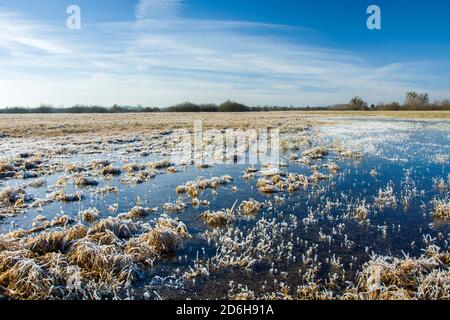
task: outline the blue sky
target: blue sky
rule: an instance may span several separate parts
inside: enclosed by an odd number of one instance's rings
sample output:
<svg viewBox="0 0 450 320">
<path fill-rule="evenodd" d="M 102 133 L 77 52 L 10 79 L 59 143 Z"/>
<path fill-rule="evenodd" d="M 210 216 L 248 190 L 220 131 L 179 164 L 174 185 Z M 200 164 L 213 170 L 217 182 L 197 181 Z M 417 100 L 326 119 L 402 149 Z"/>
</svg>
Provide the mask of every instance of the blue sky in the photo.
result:
<svg viewBox="0 0 450 320">
<path fill-rule="evenodd" d="M 36 106 L 42 103 L 69 106 L 78 104 L 166 106 L 187 100 L 198 103 L 221 102 L 229 98 L 252 105 L 320 105 L 344 103 L 357 94 L 372 103 L 402 100 L 405 92 L 410 90 L 430 92 L 432 99 L 450 98 L 450 3 L 446 1 L 391 1 L 339 0 L 296 1 L 270 0 L 123 0 L 119 1 L 93 0 L 0 0 L 0 107 L 21 105 Z M 66 8 L 73 3 L 81 8 L 82 30 L 67 30 L 66 25 Z M 368 30 L 366 8 L 372 4 L 379 5 L 382 13 L 382 30 Z"/>
</svg>

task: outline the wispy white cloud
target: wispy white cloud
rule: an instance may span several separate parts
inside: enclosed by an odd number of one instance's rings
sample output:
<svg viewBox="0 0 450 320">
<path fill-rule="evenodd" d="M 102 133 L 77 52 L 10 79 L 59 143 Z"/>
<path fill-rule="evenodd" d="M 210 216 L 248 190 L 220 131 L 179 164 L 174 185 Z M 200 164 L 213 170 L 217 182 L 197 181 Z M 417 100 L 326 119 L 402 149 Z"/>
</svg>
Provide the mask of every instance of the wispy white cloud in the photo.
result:
<svg viewBox="0 0 450 320">
<path fill-rule="evenodd" d="M 366 57 L 354 53 L 317 45 L 309 45 L 299 37 L 291 35 L 299 32 L 293 27 L 240 21 L 217 21 L 195 20 L 175 16 L 181 1 L 141 1 L 136 9 L 137 21 L 87 25 L 79 32 L 68 31 L 64 27 L 47 25 L 16 15 L 0 15 L 0 26 L 15 25 L 11 32 L 0 33 L 0 105 L 36 105 L 40 103 L 72 105 L 77 103 L 111 105 L 116 103 L 164 106 L 187 100 L 195 102 L 220 102 L 230 98 L 250 104 L 305 105 L 319 105 L 345 102 L 355 95 L 360 95 L 374 103 L 401 99 L 407 90 L 428 91 L 435 99 L 450 96 L 450 91 L 438 83 L 449 83 L 449 76 L 442 73 L 443 66 L 429 61 L 399 61 L 383 64 L 374 64 Z M 148 20 L 147 8 L 164 3 L 157 18 Z"/>
<path fill-rule="evenodd" d="M 69 49 L 56 41 L 48 40 L 45 38 L 45 34 L 48 30 L 46 24 L 34 22 L 31 23 L 16 14 L 0 12 L 0 47 L 6 48 L 12 52 L 20 50 L 20 46 L 41 50 L 51 54 L 68 54 L 72 52 Z"/>
<path fill-rule="evenodd" d="M 176 16 L 180 12 L 182 1 L 180 0 L 139 0 L 139 1 L 135 9 L 135 15 L 137 19 L 162 18 L 167 18 Z"/>
</svg>

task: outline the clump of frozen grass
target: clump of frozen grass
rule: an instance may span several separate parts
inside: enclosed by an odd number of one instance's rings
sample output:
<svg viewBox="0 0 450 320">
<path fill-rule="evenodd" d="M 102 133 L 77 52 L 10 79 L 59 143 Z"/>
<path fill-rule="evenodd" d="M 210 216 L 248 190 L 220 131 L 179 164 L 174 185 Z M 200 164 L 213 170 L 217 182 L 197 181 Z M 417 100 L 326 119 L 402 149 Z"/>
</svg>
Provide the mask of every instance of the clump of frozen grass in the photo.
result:
<svg viewBox="0 0 450 320">
<path fill-rule="evenodd" d="M 196 186 L 192 185 L 193 186 L 190 186 L 186 188 L 186 192 L 189 196 L 193 198 L 197 198 L 199 195 L 199 193 Z M 177 192 L 180 192 L 180 190 L 177 190 Z"/>
<path fill-rule="evenodd" d="M 3 174 L 9 172 L 15 172 L 16 170 L 16 168 L 14 164 L 7 162 L 0 162 L 0 174 Z"/>
<path fill-rule="evenodd" d="M 67 255 L 70 263 L 79 267 L 90 279 L 97 279 L 101 281 L 123 284 L 131 281 L 135 275 L 135 267 L 130 257 L 122 253 L 121 248 L 114 245 L 105 245 L 92 242 L 87 239 L 81 239 L 73 245 Z"/>
<path fill-rule="evenodd" d="M 119 189 L 116 187 L 109 186 L 105 186 L 95 189 L 94 192 L 95 194 L 100 195 L 104 194 L 113 193 L 117 195 L 119 193 Z"/>
<path fill-rule="evenodd" d="M 333 173 L 336 174 L 340 169 L 340 168 L 336 163 L 332 162 L 322 165 L 325 167 Z"/>
<path fill-rule="evenodd" d="M 256 186 L 261 193 L 271 194 L 288 191 L 289 192 L 295 192 L 303 188 L 307 188 L 311 182 L 317 182 L 322 180 L 329 179 L 329 176 L 325 176 L 321 174 L 317 173 L 313 174 L 310 178 L 303 175 L 299 175 L 291 173 L 287 174 L 274 174 L 267 177 L 260 178 L 257 182 Z"/>
<path fill-rule="evenodd" d="M 159 209 L 157 208 L 145 208 L 141 206 L 137 206 L 133 207 L 129 212 L 118 215 L 119 220 L 120 219 L 137 219 L 148 216 L 152 213 L 154 213 Z"/>
<path fill-rule="evenodd" d="M 171 255 L 183 247 L 183 240 L 191 237 L 187 230 L 186 226 L 180 221 L 172 219 L 164 214 L 162 217 L 157 220 L 156 226 L 138 238 L 131 239 L 126 243 L 125 252 L 133 257 L 133 260 L 149 264 L 155 257 L 163 255 Z"/>
<path fill-rule="evenodd" d="M 96 186 L 100 183 L 99 182 L 91 178 L 84 176 L 78 176 L 80 177 L 76 177 L 74 181 L 76 186 L 82 187 L 91 186 Z"/>
<path fill-rule="evenodd" d="M 163 228 L 164 229 L 158 228 L 150 231 L 146 234 L 141 237 L 141 240 L 145 243 L 150 247 L 152 252 L 157 255 L 161 255 L 165 254 L 167 255 L 174 254 L 178 250 L 182 248 L 183 244 L 181 236 L 178 233 L 171 229 Z"/>
<path fill-rule="evenodd" d="M 362 153 L 359 151 L 351 150 L 345 147 L 340 143 L 338 142 L 334 142 L 331 146 L 332 150 L 336 152 L 340 157 L 349 158 L 359 159 L 362 157 Z"/>
<path fill-rule="evenodd" d="M 207 189 L 216 189 L 221 186 L 229 185 L 233 180 L 232 176 L 227 175 L 219 177 L 213 177 L 209 179 L 203 177 L 199 177 L 194 181 L 190 181 L 184 184 L 185 185 L 180 185 L 176 187 L 176 194 L 188 194 L 190 197 L 195 198 L 199 197 L 200 192 Z"/>
<path fill-rule="evenodd" d="M 261 193 L 270 194 L 272 194 L 280 192 L 280 189 L 276 186 L 265 180 L 259 180 L 258 183 L 258 188 Z"/>
<path fill-rule="evenodd" d="M 328 155 L 328 151 L 325 148 L 321 147 L 318 147 L 314 148 L 304 151 L 302 155 L 307 158 L 314 159 L 321 159 L 327 156 Z"/>
<path fill-rule="evenodd" d="M 259 202 L 253 199 L 251 199 L 247 201 L 244 201 L 240 204 L 237 211 L 245 216 L 254 216 L 260 211 L 262 207 L 262 203 Z"/>
<path fill-rule="evenodd" d="M 300 150 L 301 149 L 309 144 L 307 137 L 302 135 L 297 135 L 299 134 L 293 135 L 292 134 L 285 137 L 280 141 L 280 147 L 282 151 L 296 150 Z"/>
<path fill-rule="evenodd" d="M 229 286 L 230 284 L 230 289 L 228 295 L 228 296 L 231 300 L 242 301 L 256 300 L 258 298 L 257 297 L 254 291 L 250 290 L 249 290 L 248 286 L 243 286 L 245 285 L 235 283 L 234 281 L 230 281 Z"/>
<path fill-rule="evenodd" d="M 285 175 L 280 169 L 276 167 L 275 167 L 270 166 L 266 167 L 260 172 L 261 176 L 266 177 L 279 177 L 283 175 Z"/>
<path fill-rule="evenodd" d="M 206 224 L 214 228 L 222 227 L 227 225 L 231 223 L 233 219 L 233 216 L 229 210 L 223 210 L 219 211 L 207 211 L 201 214 L 200 217 Z"/>
<path fill-rule="evenodd" d="M 316 183 L 320 182 L 321 181 L 329 180 L 333 177 L 332 176 L 323 174 L 318 171 L 319 170 L 314 170 L 312 175 L 309 177 L 308 178 L 309 182 Z"/>
<path fill-rule="evenodd" d="M 108 175 L 115 176 L 120 175 L 122 174 L 122 170 L 119 168 L 112 165 L 109 165 L 100 169 L 99 173 L 104 176 L 110 176 Z"/>
<path fill-rule="evenodd" d="M 369 211 L 365 202 L 366 201 L 361 201 L 357 207 L 354 214 L 354 217 L 361 221 L 366 221 L 368 217 Z"/>
<path fill-rule="evenodd" d="M 447 185 L 446 181 L 442 178 L 433 178 L 432 180 L 434 185 L 438 190 L 442 192 L 446 191 L 446 190 L 450 188 Z M 450 184 L 450 179 L 449 180 L 449 186 Z M 448 176 L 450 177 L 450 175 Z"/>
<path fill-rule="evenodd" d="M 80 192 L 72 194 L 68 194 L 63 190 L 58 190 L 53 194 L 53 198 L 55 201 L 68 202 L 74 202 L 81 201 L 83 198 L 83 194 Z"/>
<path fill-rule="evenodd" d="M 130 163 L 123 166 L 122 167 L 123 170 L 129 173 L 131 173 L 144 170 L 146 166 L 145 165 L 141 165 L 137 163 L 133 162 L 134 163 Z"/>
<path fill-rule="evenodd" d="M 66 171 L 71 174 L 76 173 L 80 173 L 86 171 L 86 168 L 78 164 L 77 164 L 70 163 L 66 165 Z"/>
<path fill-rule="evenodd" d="M 147 167 L 148 167 L 151 169 L 166 169 L 173 166 L 173 164 L 170 160 L 166 159 L 163 159 L 163 160 L 152 162 L 147 163 Z"/>
<path fill-rule="evenodd" d="M 197 198 L 193 198 L 191 201 L 191 205 L 195 207 L 201 207 L 199 206 L 208 207 L 210 204 L 211 203 L 207 200 L 200 200 Z"/>
<path fill-rule="evenodd" d="M 56 181 L 56 183 L 55 181 L 56 186 L 61 187 L 67 186 L 70 180 L 70 177 L 68 176 L 60 176 Z"/>
<path fill-rule="evenodd" d="M 95 208 L 90 208 L 88 209 L 83 211 L 79 213 L 79 215 L 83 221 L 92 222 L 97 221 L 98 217 L 99 219 L 100 214 L 99 210 Z"/>
<path fill-rule="evenodd" d="M 92 170 L 97 169 L 102 169 L 102 168 L 110 166 L 113 163 L 109 160 L 93 160 L 88 163 L 87 167 Z"/>
<path fill-rule="evenodd" d="M 180 200 L 179 200 L 175 203 L 165 203 L 163 206 L 163 208 L 166 212 L 171 213 L 179 212 L 184 210 L 187 208 L 187 204 Z"/>
<path fill-rule="evenodd" d="M 56 279 L 49 276 L 44 268 L 36 261 L 32 259 L 33 255 L 24 250 L 11 253 L 5 252 L 0 253 L 0 259 L 8 262 L 3 264 L 5 265 L 0 267 L 0 292 L 19 299 L 47 299 L 51 296 L 53 284 L 57 284 Z"/>
<path fill-rule="evenodd" d="M 448 162 L 449 156 L 448 154 L 439 154 L 434 156 L 434 162 L 438 164 L 446 164 Z"/>
<path fill-rule="evenodd" d="M 45 185 L 46 184 L 46 180 L 43 178 L 40 178 L 36 179 L 29 183 L 28 186 L 34 188 L 39 188 Z"/>
<path fill-rule="evenodd" d="M 44 217 L 40 216 L 36 217 L 33 222 L 33 227 L 24 234 L 30 234 L 52 228 L 57 226 L 64 227 L 68 226 L 69 224 L 73 222 L 73 218 L 72 220 L 68 215 L 63 215 L 61 216 L 57 216 L 51 221 L 47 221 Z"/>
<path fill-rule="evenodd" d="M 428 248 L 426 254 L 418 258 L 411 258 L 407 256 L 403 259 L 381 256 L 373 256 L 369 262 L 365 264 L 358 277 L 358 283 L 356 289 L 357 298 L 373 300 L 375 299 L 386 300 L 430 299 L 435 300 L 450 298 L 450 282 L 448 276 L 449 257 L 448 253 L 442 253 L 439 248 L 433 246 Z"/>
<path fill-rule="evenodd" d="M 148 181 L 156 177 L 156 172 L 148 170 L 142 170 L 144 171 L 140 171 L 127 173 L 126 177 L 124 177 L 121 181 L 122 183 L 127 184 L 140 184 Z"/>
<path fill-rule="evenodd" d="M 178 171 L 176 167 L 172 166 L 170 168 L 169 166 L 166 170 L 167 173 L 174 174 L 178 172 L 176 171 Z"/>
<path fill-rule="evenodd" d="M 397 204 L 397 200 L 395 195 L 394 193 L 393 184 L 389 183 L 384 189 L 380 189 L 378 194 L 375 198 L 375 203 L 380 209 L 389 208 L 395 208 Z"/>
<path fill-rule="evenodd" d="M 73 241 L 78 240 L 85 237 L 87 232 L 86 228 L 80 226 L 76 226 L 78 227 L 71 228 L 69 232 L 66 230 L 59 230 L 42 232 L 38 235 L 34 237 L 30 237 L 26 243 L 25 248 L 29 249 L 30 251 L 40 255 L 42 255 L 53 252 L 55 253 L 60 252 L 65 252 L 70 245 Z"/>
<path fill-rule="evenodd" d="M 130 220 L 123 220 L 123 219 L 108 217 L 110 218 L 103 219 L 95 223 L 89 230 L 89 234 L 92 234 L 101 232 L 110 231 L 115 234 L 118 238 L 123 239 L 130 238 L 138 234 L 141 230 L 141 226 L 138 224 Z"/>
<path fill-rule="evenodd" d="M 24 189 L 20 188 L 16 188 L 6 187 L 6 188 L 0 191 L 0 205 L 3 206 L 7 207 L 20 208 L 24 207 L 25 203 L 29 198 L 26 193 Z"/>
<path fill-rule="evenodd" d="M 434 216 L 439 219 L 450 220 L 450 201 L 449 197 L 444 199 L 435 199 L 433 200 L 434 208 Z"/>
<path fill-rule="evenodd" d="M 245 269 L 249 269 L 258 261 L 269 261 L 274 262 L 291 257 L 293 248 L 293 244 L 289 242 L 285 243 L 283 238 L 287 235 L 297 226 L 296 218 L 291 215 L 289 223 L 286 221 L 278 222 L 274 219 L 272 220 L 262 219 L 257 221 L 255 226 L 245 231 L 236 227 L 230 226 L 225 229 L 221 229 L 217 228 L 211 231 L 205 231 L 205 238 L 209 241 L 215 240 L 217 247 L 217 254 L 209 261 L 209 270 L 219 270 L 222 268 L 232 268 L 237 267 Z"/>
<path fill-rule="evenodd" d="M 168 215 L 162 215 L 157 221 L 155 229 L 169 229 L 174 231 L 178 234 L 184 239 L 190 239 L 191 237 L 185 224 L 179 220 L 170 218 Z"/>
<path fill-rule="evenodd" d="M 229 224 L 233 221 L 234 217 L 232 210 L 228 209 L 224 210 L 216 211 L 207 211 L 201 214 L 200 217 L 205 223 L 211 227 L 216 228 L 223 227 Z"/>
<path fill-rule="evenodd" d="M 39 178 L 34 180 L 29 183 L 28 184 L 29 187 L 34 188 L 40 188 L 46 184 L 48 182 L 43 178 Z"/>
</svg>

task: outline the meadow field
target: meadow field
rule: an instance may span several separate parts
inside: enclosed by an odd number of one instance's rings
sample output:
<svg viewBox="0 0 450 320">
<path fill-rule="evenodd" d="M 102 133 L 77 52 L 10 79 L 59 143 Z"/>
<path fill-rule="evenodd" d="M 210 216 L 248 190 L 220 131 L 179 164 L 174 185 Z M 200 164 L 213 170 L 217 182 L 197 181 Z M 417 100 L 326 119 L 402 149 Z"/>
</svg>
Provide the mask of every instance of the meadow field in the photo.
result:
<svg viewBox="0 0 450 320">
<path fill-rule="evenodd" d="M 450 205 L 450 111 L 420 112 L 387 112 L 288 111 L 284 112 L 206 113 L 81 114 L 0 115 L 0 299 L 274 299 L 333 299 L 384 300 L 405 299 L 450 300 L 450 262 L 449 241 Z M 218 137 L 228 129 L 257 132 L 262 129 L 279 131 L 279 156 L 276 161 L 248 163 L 249 154 L 260 155 L 265 151 L 258 145 L 255 149 L 251 139 L 234 141 L 232 153 Z M 201 123 L 203 130 L 211 132 L 202 136 L 195 161 L 173 161 L 173 154 L 183 139 L 194 134 L 195 123 Z"/>
<path fill-rule="evenodd" d="M 358 117 L 380 119 L 387 118 L 394 119 L 427 120 L 437 119 L 450 120 L 450 111 L 380 111 L 374 112 L 362 111 L 284 111 L 283 112 L 231 113 L 148 113 L 89 114 L 4 114 L 0 116 L 0 126 L 3 136 L 20 138 L 25 137 L 60 136 L 74 134 L 104 134 L 111 135 L 115 133 L 140 133 L 156 131 L 172 130 L 178 128 L 192 128 L 194 121 L 202 120 L 204 128 L 261 128 L 276 125 L 283 129 L 295 129 L 297 125 L 320 122 L 322 118 L 347 117 Z"/>
</svg>

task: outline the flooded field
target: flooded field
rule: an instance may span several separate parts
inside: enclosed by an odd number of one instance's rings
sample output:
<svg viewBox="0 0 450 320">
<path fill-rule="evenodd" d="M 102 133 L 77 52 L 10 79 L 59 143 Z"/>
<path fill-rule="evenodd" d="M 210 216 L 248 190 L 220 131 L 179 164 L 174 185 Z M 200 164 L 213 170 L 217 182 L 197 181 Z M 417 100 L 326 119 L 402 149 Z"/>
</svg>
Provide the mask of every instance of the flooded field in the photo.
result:
<svg viewBox="0 0 450 320">
<path fill-rule="evenodd" d="M 0 120 L 3 129 L 0 133 L 0 297 L 14 299 L 390 299 L 450 299 L 449 242 L 450 204 L 450 120 L 448 115 L 437 119 L 407 119 L 352 116 L 313 115 L 300 113 L 258 114 L 240 115 L 159 115 L 155 116 L 135 115 L 108 116 L 86 115 L 56 121 L 39 115 L 14 124 L 13 117 Z M 179 141 L 174 131 L 181 128 L 192 130 L 194 120 L 203 120 L 206 129 L 280 128 L 280 159 L 276 163 L 240 164 L 239 154 L 219 154 L 229 160 L 228 164 L 204 165 L 172 162 L 171 154 Z M 205 138 L 202 142 L 204 157 L 211 141 Z M 244 143 L 241 151 L 250 152 L 249 143 Z"/>
</svg>

